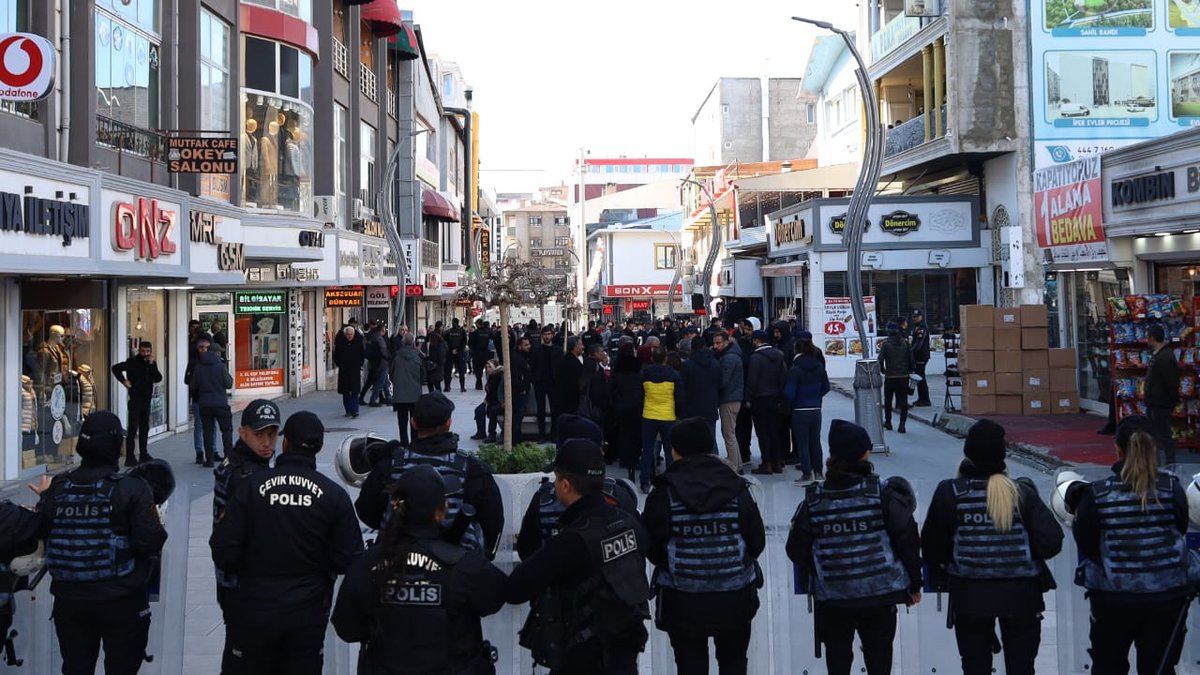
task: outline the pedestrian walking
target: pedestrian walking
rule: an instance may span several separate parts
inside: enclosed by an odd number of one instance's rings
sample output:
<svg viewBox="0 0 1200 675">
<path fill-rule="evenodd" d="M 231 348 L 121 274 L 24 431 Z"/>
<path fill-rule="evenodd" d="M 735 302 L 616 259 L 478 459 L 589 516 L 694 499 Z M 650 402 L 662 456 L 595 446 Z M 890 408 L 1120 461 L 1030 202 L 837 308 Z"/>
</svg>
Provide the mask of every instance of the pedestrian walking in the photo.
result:
<svg viewBox="0 0 1200 675">
<path fill-rule="evenodd" d="M 222 451 L 227 455 L 232 448 L 232 415 L 226 392 L 233 384 L 232 377 L 216 353 L 209 350 L 209 341 L 203 338 L 197 341 L 198 360 L 193 366 L 185 380 L 200 406 L 200 422 L 202 426 L 204 453 L 196 457 L 196 463 L 209 468 L 213 467 L 215 462 L 221 461 L 224 455 L 215 452 L 214 424 L 219 426 L 222 438 Z"/>
<path fill-rule="evenodd" d="M 554 431 L 555 394 L 554 389 L 557 373 L 563 358 L 563 350 L 554 344 L 554 329 L 548 325 L 541 330 L 539 344 L 531 350 L 531 381 L 537 414 L 538 442 L 544 442 L 548 439 L 546 422 L 548 414 L 551 421 L 550 432 Z"/>
<path fill-rule="evenodd" d="M 512 571 L 504 594 L 508 604 L 534 603 L 522 633 L 521 645 L 530 650 L 535 663 L 548 668 L 553 675 L 636 675 L 638 659 L 648 638 L 645 621 L 649 616 L 650 589 L 645 574 L 647 535 L 637 517 L 607 503 L 603 494 L 605 464 L 601 447 L 583 438 L 567 440 L 557 452 L 552 468 L 555 473 L 555 496 L 566 507 L 559 521 L 561 531 Z"/>
<path fill-rule="evenodd" d="M 1189 500 L 1177 477 L 1160 470 L 1153 422 L 1142 416 L 1130 416 L 1118 424 L 1115 440 L 1116 462 L 1112 475 L 1068 494 L 1068 504 L 1075 513 L 1073 533 L 1081 560 L 1075 582 L 1087 589 L 1091 613 L 1091 671 L 1097 675 L 1123 675 L 1129 671 L 1129 646 L 1136 647 L 1138 674 L 1173 673 L 1181 655 L 1187 611 L 1200 583 L 1200 557 L 1186 546 L 1185 535 L 1188 528 Z"/>
<path fill-rule="evenodd" d="M 899 425 L 897 429 L 898 433 L 906 433 L 906 423 L 908 415 L 908 389 L 914 365 L 913 356 L 905 337 L 896 323 L 892 322 L 887 325 L 888 336 L 880 350 L 878 361 L 884 380 L 883 400 L 884 406 L 884 430 L 893 430 L 892 417 L 893 403 L 899 410 Z"/>
<path fill-rule="evenodd" d="M 385 325 L 375 322 L 365 337 L 365 353 L 367 361 L 367 376 L 359 398 L 359 403 L 368 405 L 372 407 L 379 407 L 387 403 L 388 397 L 387 393 L 388 367 L 390 360 L 390 355 Z M 370 391 L 370 399 L 365 398 Z"/>
<path fill-rule="evenodd" d="M 192 369 L 199 359 L 199 351 L 196 346 L 201 339 L 207 340 L 211 344 L 212 338 L 210 334 L 202 330 L 202 325 L 199 320 L 193 319 L 188 322 L 188 359 L 185 371 L 185 385 L 188 380 Z M 189 386 L 190 413 L 192 418 L 193 434 L 193 446 L 196 457 L 203 457 L 204 452 L 200 406 Z"/>
<path fill-rule="evenodd" d="M 364 338 L 352 326 L 348 326 L 342 331 L 343 339 L 334 347 L 333 360 L 338 369 L 337 392 L 342 395 L 344 409 L 347 416 L 358 417 L 360 408 L 360 389 L 362 385 L 362 369 L 366 360 Z"/>
<path fill-rule="evenodd" d="M 635 471 L 640 465 L 641 451 L 641 430 L 644 399 L 642 364 L 638 359 L 633 338 L 623 337 L 623 341 L 618 347 L 616 359 L 612 371 L 610 394 L 612 402 L 612 417 L 619 465 L 627 471 L 629 480 L 634 481 Z"/>
<path fill-rule="evenodd" d="M 444 374 L 448 351 L 442 334 L 437 330 L 429 332 L 428 337 L 426 371 L 426 379 L 427 389 L 429 393 L 436 391 L 450 391 L 444 380 Z"/>
<path fill-rule="evenodd" d="M 712 349 L 717 356 L 721 371 L 721 382 L 718 389 L 719 399 L 719 416 L 721 427 L 721 433 L 725 446 L 726 460 L 737 473 L 744 474 L 740 445 L 737 434 L 737 422 L 745 394 L 744 379 L 745 375 L 744 364 L 737 344 L 723 330 L 712 334 Z"/>
<path fill-rule="evenodd" d="M 95 673 L 101 645 L 104 651 L 104 672 L 111 675 L 136 674 L 145 659 L 151 618 L 148 589 L 154 559 L 158 557 L 168 536 L 156 509 L 152 487 L 144 480 L 118 471 L 124 432 L 116 415 L 104 410 L 88 414 L 80 427 L 77 448 L 81 466 L 53 478 L 45 477 L 35 491 L 39 493 L 40 537 L 45 540 L 45 564 L 52 579 L 50 591 L 54 598 L 52 615 L 62 659 L 63 675 L 90 675 Z"/>
<path fill-rule="evenodd" d="M 801 584 L 814 596 L 816 637 L 823 646 L 829 675 L 850 675 L 855 633 L 861 642 L 865 669 L 869 675 L 885 675 L 891 672 L 898 605 L 913 605 L 921 601 L 922 569 L 915 512 L 916 498 L 910 485 L 902 478 L 879 479 L 868 459 L 873 444 L 864 428 L 837 418 L 831 424 L 828 440 L 830 451 L 825 482 L 809 485 L 792 521 L 786 548 L 788 557 L 797 565 Z M 845 551 L 849 549 L 865 551 L 847 566 Z"/>
<path fill-rule="evenodd" d="M 651 355 L 652 363 L 642 370 L 643 403 L 641 416 L 642 422 L 642 451 L 639 480 L 643 494 L 649 493 L 652 478 L 656 472 L 658 455 L 657 444 L 661 442 L 667 467 L 672 462 L 670 439 L 671 430 L 677 418 L 678 411 L 683 408 L 683 394 L 680 375 L 666 364 L 667 351 L 662 346 L 655 346 Z"/>
<path fill-rule="evenodd" d="M 450 491 L 448 512 L 444 525 L 446 538 L 469 549 L 482 549 L 490 560 L 494 555 L 504 523 L 504 507 L 497 484 L 487 463 L 458 449 L 458 435 L 450 433 L 454 404 L 442 394 L 436 393 L 422 395 L 413 407 L 411 423 L 416 437 L 408 448 L 393 442 L 388 457 L 372 468 L 361 488 L 355 507 L 360 520 L 369 527 L 382 531 L 389 510 L 388 487 L 396 482 L 406 470 L 418 465 L 430 465 L 442 475 Z"/>
<path fill-rule="evenodd" d="M 409 445 L 410 416 L 413 406 L 421 396 L 426 371 L 424 358 L 416 348 L 414 335 L 405 334 L 400 341 L 399 349 L 392 354 L 390 379 L 392 383 L 392 405 L 397 417 L 399 439 L 402 445 Z"/>
<path fill-rule="evenodd" d="M 460 387 L 460 392 L 465 392 L 465 381 L 467 366 L 467 333 L 460 325 L 459 318 L 453 318 L 451 327 L 445 332 L 444 336 L 448 350 L 444 373 L 445 390 L 449 391 L 452 384 L 454 371 L 457 371 Z"/>
<path fill-rule="evenodd" d="M 1041 620 L 1045 607 L 1043 594 L 1056 586 L 1046 562 L 1062 551 L 1063 531 L 1029 478 L 1010 479 L 1006 474 L 1004 428 L 986 418 L 975 423 L 967 433 L 957 478 L 940 481 L 933 495 L 921 535 L 922 550 L 932 584 L 938 592 L 949 591 L 949 610 L 965 675 L 987 675 L 993 672 L 992 664 L 997 622 L 1004 656 L 1005 672 L 1014 675 L 1033 675 L 1041 637 Z"/>
<path fill-rule="evenodd" d="M 1162 324 L 1155 324 L 1150 326 L 1147 332 L 1147 343 L 1153 354 L 1146 373 L 1144 398 L 1153 435 L 1163 456 L 1162 461 L 1164 466 L 1175 465 L 1176 457 L 1175 445 L 1173 437 L 1171 416 L 1179 400 L 1180 374 L 1173 350 L 1165 338 L 1165 332 Z"/>
<path fill-rule="evenodd" d="M 741 463 L 744 467 L 751 462 L 751 443 L 753 432 L 753 419 L 747 387 L 749 383 L 749 367 L 750 357 L 754 350 L 751 337 L 758 325 L 758 318 L 750 317 L 738 324 L 732 337 L 732 344 L 729 348 L 739 355 L 743 362 L 743 379 L 746 396 L 738 413 L 736 424 L 736 433 Z"/>
<path fill-rule="evenodd" d="M 268 468 L 275 454 L 282 420 L 278 406 L 274 402 L 264 399 L 257 399 L 252 401 L 243 409 L 238 432 L 239 438 L 225 458 L 214 470 L 213 505 L 213 526 L 223 518 L 230 495 L 236 490 L 239 483 L 258 471 Z M 224 610 L 228 594 L 236 592 L 237 576 L 216 566 L 218 605 Z"/>
<path fill-rule="evenodd" d="M 932 405 L 930 398 L 926 369 L 931 353 L 931 337 L 922 309 L 913 309 L 910 338 L 913 361 L 913 373 L 921 378 L 916 382 L 917 398 L 909 407 L 928 407 Z"/>
<path fill-rule="evenodd" d="M 751 623 L 759 607 L 758 590 L 764 582 L 757 560 L 766 546 L 765 529 L 760 511 L 749 492 L 748 483 L 715 454 L 716 445 L 711 422 L 702 416 L 680 420 L 671 431 L 671 446 L 675 461 L 654 482 L 654 489 L 647 498 L 642 518 L 649 537 L 648 559 L 654 567 L 653 586 L 657 592 L 655 625 L 669 635 L 679 675 L 708 675 L 708 640 L 712 638 L 721 675 L 747 674 L 747 651 L 751 636 Z"/>
<path fill-rule="evenodd" d="M 435 468 L 420 465 L 405 473 L 394 485 L 389 495 L 394 511 L 377 543 L 353 561 L 339 590 L 331 622 L 342 641 L 362 643 L 358 673 L 365 675 L 389 675 L 399 672 L 475 675 L 495 672 L 496 652 L 483 637 L 481 619 L 503 608 L 506 576 L 479 551 L 468 551 L 442 540 L 440 526 L 447 513 L 446 484 Z"/>
<path fill-rule="evenodd" d="M 226 608 L 227 632 L 221 672 L 229 675 L 273 673 L 292 675 L 319 675 L 323 668 L 323 645 L 336 576 L 345 573 L 353 557 L 363 549 L 362 538 L 348 494 L 336 482 L 317 469 L 316 457 L 323 447 L 325 429 L 318 416 L 306 410 L 292 414 L 283 425 L 283 450 L 274 467 L 260 470 L 238 483 L 210 537 L 211 556 L 216 567 L 238 575 L 238 586 Z"/>
<path fill-rule="evenodd" d="M 756 330 L 752 335 L 753 352 L 750 356 L 749 372 L 746 381 L 746 391 L 753 420 L 754 430 L 758 437 L 762 462 L 752 473 L 761 474 L 782 473 L 786 461 L 783 451 L 781 420 L 785 412 L 790 412 L 790 405 L 784 397 L 787 375 L 787 367 L 783 353 L 769 343 L 769 337 L 764 331 Z"/>
<path fill-rule="evenodd" d="M 113 366 L 111 371 L 115 378 L 127 389 L 128 403 L 127 407 L 129 430 L 125 441 L 126 467 L 151 460 L 148 450 L 148 439 L 150 423 L 150 407 L 155 383 L 161 382 L 163 378 L 154 356 L 152 343 L 142 340 L 138 345 L 137 354 Z M 140 455 L 135 455 L 135 447 L 140 447 Z"/>
<path fill-rule="evenodd" d="M 822 413 L 822 399 L 831 389 L 823 355 L 812 343 L 812 334 L 807 331 L 800 331 L 795 342 L 795 351 L 785 387 L 785 397 L 791 406 L 789 430 L 798 454 L 799 463 L 796 467 L 803 473 L 797 483 L 803 486 L 823 478 L 823 453 L 821 443 Z"/>
</svg>

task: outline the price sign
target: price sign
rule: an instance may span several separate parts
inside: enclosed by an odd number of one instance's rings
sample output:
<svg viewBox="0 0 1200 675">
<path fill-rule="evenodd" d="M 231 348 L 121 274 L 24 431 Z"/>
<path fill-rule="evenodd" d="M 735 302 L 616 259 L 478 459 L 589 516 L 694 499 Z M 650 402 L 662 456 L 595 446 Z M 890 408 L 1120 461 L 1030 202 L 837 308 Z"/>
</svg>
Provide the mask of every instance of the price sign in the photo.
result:
<svg viewBox="0 0 1200 675">
<path fill-rule="evenodd" d="M 846 330 L 846 323 L 839 321 L 830 321 L 825 324 L 824 331 L 825 335 L 838 336 L 845 334 Z"/>
</svg>

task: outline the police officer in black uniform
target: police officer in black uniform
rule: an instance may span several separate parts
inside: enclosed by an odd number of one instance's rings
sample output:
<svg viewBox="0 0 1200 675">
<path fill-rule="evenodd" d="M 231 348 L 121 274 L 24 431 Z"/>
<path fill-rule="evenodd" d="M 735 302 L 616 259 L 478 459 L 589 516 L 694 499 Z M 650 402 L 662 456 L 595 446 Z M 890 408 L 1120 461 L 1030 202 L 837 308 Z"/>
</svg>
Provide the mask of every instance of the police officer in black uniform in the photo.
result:
<svg viewBox="0 0 1200 675">
<path fill-rule="evenodd" d="M 413 406 L 411 423 L 415 431 L 416 439 L 408 449 L 393 441 L 390 456 L 376 465 L 363 484 L 355 505 L 359 519 L 370 528 L 382 530 L 390 502 L 387 495 L 388 486 L 398 480 L 406 470 L 418 465 L 429 465 L 436 469 L 447 483 L 449 493 L 447 518 L 444 522 L 447 538 L 468 548 L 483 550 L 489 559 L 493 558 L 504 523 L 504 507 L 498 486 L 487 463 L 458 449 L 458 436 L 450 432 L 454 404 L 441 393 L 435 392 L 421 396 Z"/>
<path fill-rule="evenodd" d="M 1062 550 L 1063 530 L 1038 494 L 1035 484 L 1025 477 L 1013 481 L 1005 473 L 1005 432 L 1002 426 L 986 419 L 976 422 L 968 431 L 957 478 L 942 481 L 934 493 L 921 534 L 922 548 L 932 584 L 940 592 L 948 589 L 953 623 L 964 675 L 986 675 L 992 673 L 995 624 L 999 622 L 1006 672 L 1012 675 L 1032 675 L 1041 637 L 1041 613 L 1045 610 L 1043 594 L 1056 586 L 1046 562 Z"/>
<path fill-rule="evenodd" d="M 352 558 L 363 549 L 362 536 L 347 492 L 316 468 L 316 456 L 323 446 L 324 426 L 312 412 L 298 412 L 289 417 L 283 428 L 283 448 L 274 468 L 262 469 L 238 482 L 209 540 L 215 566 L 238 576 L 237 591 L 226 596 L 225 608 L 227 631 L 222 667 L 224 675 L 273 673 L 292 675 L 318 675 L 322 672 L 324 636 L 332 601 L 335 576 L 346 572 Z"/>
<path fill-rule="evenodd" d="M 30 508 L 4 501 L 0 503 L 0 644 L 10 659 L 15 658 L 15 646 L 10 632 L 15 612 L 14 593 L 27 587 L 28 578 L 20 576 L 13 570 L 15 558 L 32 554 L 37 551 L 41 518 L 38 513 Z M 42 485 L 29 485 L 35 491 L 50 487 L 50 478 L 43 473 Z"/>
<path fill-rule="evenodd" d="M 560 519 L 566 509 L 555 494 L 555 482 L 544 477 L 540 486 L 531 499 L 522 521 L 515 548 L 521 560 L 527 560 L 549 539 L 559 533 Z M 593 420 L 577 415 L 569 414 L 560 416 L 558 423 L 556 448 L 560 448 L 569 439 L 584 438 L 598 445 L 603 443 L 603 431 Z M 638 513 L 637 495 L 630 482 L 605 476 L 602 491 L 606 502 L 634 515 Z"/>
<path fill-rule="evenodd" d="M 866 671 L 869 675 L 882 675 L 891 671 L 898 604 L 913 605 L 921 600 L 922 572 L 917 526 L 913 516 L 917 501 L 909 484 L 902 478 L 879 479 L 868 459 L 872 444 L 866 430 L 852 423 L 835 418 L 831 425 L 827 443 L 830 449 L 825 482 L 810 485 L 795 514 L 786 547 L 787 555 L 798 567 L 801 578 L 815 598 L 815 621 L 818 640 L 823 644 L 829 675 L 849 675 L 853 661 L 852 645 L 856 631 L 861 641 Z M 846 566 L 844 551 L 848 548 L 864 549 L 855 566 Z"/>
<path fill-rule="evenodd" d="M 756 560 L 765 548 L 765 530 L 761 515 L 749 491 L 747 482 L 715 454 L 716 443 L 710 423 L 699 416 L 678 421 L 670 434 L 674 462 L 655 481 L 642 516 L 650 538 L 649 561 L 656 567 L 653 579 L 658 596 L 656 625 L 669 634 L 679 674 L 708 674 L 708 638 L 713 637 L 721 675 L 734 675 L 747 673 L 747 651 L 751 635 L 751 624 L 759 606 L 758 591 L 764 578 Z"/>
<path fill-rule="evenodd" d="M 53 617 L 63 660 L 63 675 L 94 674 L 101 643 L 104 649 L 104 671 L 110 675 L 136 674 L 145 657 L 150 621 L 148 582 L 153 560 L 159 554 L 168 536 L 156 511 L 152 489 L 144 480 L 117 472 L 124 432 L 117 417 L 109 411 L 96 411 L 87 416 L 81 425 L 77 450 L 81 459 L 81 467 L 55 477 L 40 499 L 41 535 L 46 540 L 45 563 L 52 578 L 51 591 L 54 597 Z"/>
<path fill-rule="evenodd" d="M 239 482 L 257 471 L 268 468 L 276 450 L 277 441 L 282 420 L 278 406 L 274 402 L 264 399 L 257 399 L 250 402 L 242 412 L 238 439 L 229 453 L 214 470 L 213 505 L 214 527 L 224 514 L 227 501 Z M 236 576 L 217 567 L 217 603 L 224 607 L 225 594 L 238 586 Z"/>
<path fill-rule="evenodd" d="M 451 390 L 453 370 L 457 370 L 460 386 L 460 391 L 465 392 L 465 387 L 467 332 L 460 326 L 459 319 L 455 318 L 452 321 L 452 327 L 445 332 L 445 339 L 447 350 L 444 375 L 445 385 L 445 391 Z"/>
<path fill-rule="evenodd" d="M 931 345 L 931 337 L 921 309 L 914 309 L 912 313 L 912 324 L 910 336 L 910 347 L 913 358 L 913 373 L 922 378 L 916 384 L 918 399 L 910 404 L 910 407 L 927 407 L 931 405 L 928 383 L 926 377 L 926 367 L 930 359 Z"/>
<path fill-rule="evenodd" d="M 486 363 L 492 356 L 493 352 L 491 348 L 492 340 L 492 332 L 487 322 L 477 320 L 475 330 L 471 332 L 468 341 L 472 371 L 475 376 L 475 390 L 483 390 L 483 377 Z"/>
<path fill-rule="evenodd" d="M 645 553 L 648 543 L 644 528 L 636 517 L 608 504 L 602 496 L 605 464 L 601 447 L 587 439 L 571 439 L 558 450 L 553 467 L 555 474 L 555 493 L 566 509 L 561 519 L 561 532 L 512 571 L 505 594 L 508 603 L 519 604 L 533 601 L 532 615 L 521 632 L 521 645 L 531 650 L 535 663 L 550 668 L 552 675 L 632 675 L 637 673 L 637 656 L 644 648 L 648 635 L 644 623 L 649 616 L 648 599 L 650 594 L 645 571 Z"/>
<path fill-rule="evenodd" d="M 482 635 L 481 618 L 498 612 L 504 604 L 503 592 L 506 576 L 479 551 L 469 551 L 443 540 L 441 522 L 446 516 L 446 486 L 440 475 L 430 466 L 415 466 L 392 485 L 393 512 L 378 542 L 355 560 L 341 585 L 331 623 L 344 641 L 364 643 L 359 675 L 385 675 L 398 672 L 437 675 L 479 675 L 494 673 L 493 651 Z"/>
<path fill-rule="evenodd" d="M 1087 588 L 1091 606 L 1091 646 L 1092 672 L 1098 675 L 1123 675 L 1129 671 L 1129 647 L 1136 645 L 1138 673 L 1174 673 L 1181 654 L 1187 610 L 1200 580 L 1200 558 L 1187 548 L 1184 537 L 1188 527 L 1188 499 L 1177 478 L 1159 470 L 1157 446 L 1148 417 L 1131 416 L 1118 423 L 1115 441 L 1118 461 L 1113 467 L 1113 475 L 1067 493 L 1067 505 L 1075 514 L 1073 532 L 1081 560 L 1075 582 Z"/>
</svg>

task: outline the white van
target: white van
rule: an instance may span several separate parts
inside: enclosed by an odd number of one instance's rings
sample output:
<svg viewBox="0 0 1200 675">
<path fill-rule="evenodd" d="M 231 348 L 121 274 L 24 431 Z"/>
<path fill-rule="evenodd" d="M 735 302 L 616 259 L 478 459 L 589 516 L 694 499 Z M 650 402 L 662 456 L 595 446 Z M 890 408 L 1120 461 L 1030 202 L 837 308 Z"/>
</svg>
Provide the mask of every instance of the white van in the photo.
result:
<svg viewBox="0 0 1200 675">
<path fill-rule="evenodd" d="M 1067 117 L 1090 116 L 1090 110 L 1086 105 L 1075 103 L 1065 103 L 1061 105 L 1060 114 L 1063 117 Z"/>
</svg>

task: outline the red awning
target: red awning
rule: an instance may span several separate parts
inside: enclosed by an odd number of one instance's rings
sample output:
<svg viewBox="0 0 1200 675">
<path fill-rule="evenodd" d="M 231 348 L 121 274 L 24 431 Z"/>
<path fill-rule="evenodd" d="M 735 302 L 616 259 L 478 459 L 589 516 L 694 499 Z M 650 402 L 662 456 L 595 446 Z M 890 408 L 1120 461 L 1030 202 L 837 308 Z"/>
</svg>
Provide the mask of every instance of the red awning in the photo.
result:
<svg viewBox="0 0 1200 675">
<path fill-rule="evenodd" d="M 461 216 L 460 211 L 450 200 L 437 191 L 425 188 L 422 192 L 422 214 L 444 221 L 458 222 Z"/>
<path fill-rule="evenodd" d="M 385 38 L 399 33 L 403 28 L 401 13 L 397 0 L 375 0 L 361 7 L 361 19 L 371 23 L 373 34 L 378 38 Z"/>
</svg>

